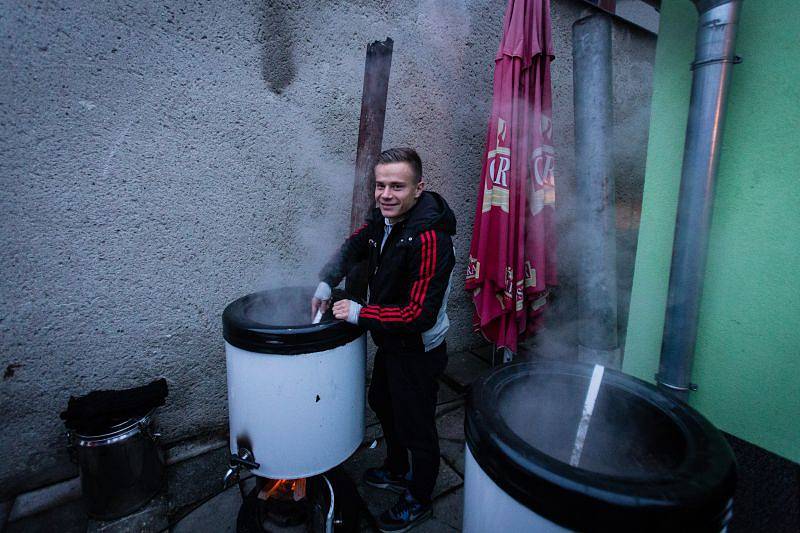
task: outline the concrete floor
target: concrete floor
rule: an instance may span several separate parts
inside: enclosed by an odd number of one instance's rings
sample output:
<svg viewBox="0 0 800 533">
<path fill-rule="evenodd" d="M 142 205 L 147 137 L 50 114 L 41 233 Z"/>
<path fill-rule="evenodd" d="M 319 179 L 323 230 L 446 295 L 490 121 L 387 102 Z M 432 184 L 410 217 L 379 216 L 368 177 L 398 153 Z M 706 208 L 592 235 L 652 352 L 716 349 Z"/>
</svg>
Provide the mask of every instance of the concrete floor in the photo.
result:
<svg viewBox="0 0 800 533">
<path fill-rule="evenodd" d="M 433 517 L 415 528 L 414 532 L 429 533 L 461 530 L 463 501 L 464 453 L 464 396 L 468 385 L 489 368 L 490 348 L 451 354 L 447 370 L 440 387 L 437 420 L 441 450 L 440 472 L 434 492 Z M 384 455 L 380 426 L 372 413 L 368 410 L 365 443 L 342 465 L 345 471 L 355 483 L 370 515 L 376 516 L 395 502 L 397 498 L 395 494 L 363 485 L 361 477 L 366 468 L 381 465 Z M 241 500 L 239 492 L 235 487 L 216 496 L 186 516 L 170 530 L 176 533 L 205 532 L 233 533 Z M 366 516 L 361 525 L 361 531 L 376 531 L 370 518 Z M 376 440 L 375 448 L 369 446 Z"/>
</svg>

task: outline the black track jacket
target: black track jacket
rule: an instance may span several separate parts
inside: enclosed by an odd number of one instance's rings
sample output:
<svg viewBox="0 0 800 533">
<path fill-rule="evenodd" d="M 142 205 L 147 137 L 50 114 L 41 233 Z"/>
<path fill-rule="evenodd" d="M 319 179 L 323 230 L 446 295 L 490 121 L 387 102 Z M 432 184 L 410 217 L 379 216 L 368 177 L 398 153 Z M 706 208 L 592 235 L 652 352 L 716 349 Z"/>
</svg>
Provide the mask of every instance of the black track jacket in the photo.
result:
<svg viewBox="0 0 800 533">
<path fill-rule="evenodd" d="M 451 237 L 456 231 L 455 215 L 441 196 L 425 190 L 403 221 L 395 223 L 381 253 L 385 222 L 379 208 L 375 208 L 364 224 L 347 239 L 338 252 L 320 272 L 320 279 L 332 287 L 337 286 L 351 266 L 365 259 L 368 261 L 369 282 L 369 303 L 361 309 L 358 324 L 371 332 L 376 345 L 383 350 L 399 353 L 419 353 L 425 350 L 421 334 L 434 326 L 448 286 L 455 261 Z"/>
</svg>

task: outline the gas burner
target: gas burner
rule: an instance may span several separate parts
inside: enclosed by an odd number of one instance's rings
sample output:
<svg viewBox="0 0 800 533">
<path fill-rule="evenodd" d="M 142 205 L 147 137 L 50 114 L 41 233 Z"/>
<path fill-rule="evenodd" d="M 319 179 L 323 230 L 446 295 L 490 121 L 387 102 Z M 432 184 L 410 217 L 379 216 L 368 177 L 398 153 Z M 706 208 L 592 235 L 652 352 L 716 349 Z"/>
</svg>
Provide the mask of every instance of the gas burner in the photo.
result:
<svg viewBox="0 0 800 533">
<path fill-rule="evenodd" d="M 262 509 L 266 520 L 272 524 L 283 528 L 301 525 L 308 521 L 310 512 L 310 499 L 306 497 L 307 480 L 303 478 L 294 480 L 267 480 L 257 496 L 264 503 L 258 507 Z"/>
<path fill-rule="evenodd" d="M 306 533 L 349 533 L 358 531 L 362 504 L 354 484 L 339 468 L 309 478 L 294 480 L 274 480 L 258 477 L 256 481 L 256 487 L 245 496 L 237 518 L 237 533 L 275 533 L 279 532 Z"/>
<path fill-rule="evenodd" d="M 285 528 L 305 524 L 309 518 L 309 507 L 305 501 L 294 502 L 290 500 L 280 500 L 272 499 L 265 502 L 261 507 L 266 521 L 273 525 Z"/>
</svg>

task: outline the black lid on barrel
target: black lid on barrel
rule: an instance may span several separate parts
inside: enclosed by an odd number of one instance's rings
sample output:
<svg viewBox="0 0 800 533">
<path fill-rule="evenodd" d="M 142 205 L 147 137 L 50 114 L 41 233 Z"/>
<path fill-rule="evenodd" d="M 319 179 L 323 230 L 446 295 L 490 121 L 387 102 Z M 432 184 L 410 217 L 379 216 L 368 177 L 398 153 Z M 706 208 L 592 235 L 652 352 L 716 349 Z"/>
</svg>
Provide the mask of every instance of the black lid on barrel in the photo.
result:
<svg viewBox="0 0 800 533">
<path fill-rule="evenodd" d="M 614 370 L 605 369 L 577 467 L 569 465 L 593 367 L 589 365 L 552 361 L 500 366 L 472 385 L 466 411 L 465 430 L 469 449 L 482 470 L 505 492 L 536 513 L 566 528 L 581 530 L 665 531 L 670 530 L 721 530 L 729 519 L 736 480 L 735 456 L 721 433 L 694 409 L 641 380 Z"/>
<path fill-rule="evenodd" d="M 333 318 L 329 310 L 319 324 L 312 324 L 310 304 L 314 289 L 306 287 L 288 287 L 251 293 L 230 303 L 223 312 L 223 336 L 228 343 L 246 351 L 269 354 L 295 355 L 329 350 L 346 344 L 358 338 L 363 332 L 359 327 Z"/>
</svg>

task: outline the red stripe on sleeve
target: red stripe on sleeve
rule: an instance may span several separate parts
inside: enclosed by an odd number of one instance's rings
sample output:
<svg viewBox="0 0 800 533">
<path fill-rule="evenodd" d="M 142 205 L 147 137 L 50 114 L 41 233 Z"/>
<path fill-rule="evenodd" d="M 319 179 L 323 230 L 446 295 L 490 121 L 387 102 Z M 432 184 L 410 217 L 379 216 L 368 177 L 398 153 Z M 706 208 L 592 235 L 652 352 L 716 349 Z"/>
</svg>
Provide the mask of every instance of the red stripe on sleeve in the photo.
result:
<svg viewBox="0 0 800 533">
<path fill-rule="evenodd" d="M 426 271 L 425 268 L 427 263 L 425 259 L 428 253 L 428 245 L 429 241 L 426 233 L 419 235 L 422 242 L 421 249 L 421 255 L 418 279 L 412 287 L 410 298 L 410 302 L 418 301 L 418 294 Z"/>
<path fill-rule="evenodd" d="M 411 291 L 409 304 L 401 308 L 390 308 L 378 305 L 368 305 L 362 308 L 361 313 L 362 317 L 388 323 L 395 322 L 409 323 L 418 317 L 422 311 L 430 282 L 435 272 L 436 264 L 436 234 L 432 229 L 420 235 L 422 243 L 419 277 L 414 283 Z"/>
<path fill-rule="evenodd" d="M 368 223 L 364 223 L 361 227 L 357 228 L 351 235 L 351 238 L 357 235 L 368 226 Z"/>
</svg>

